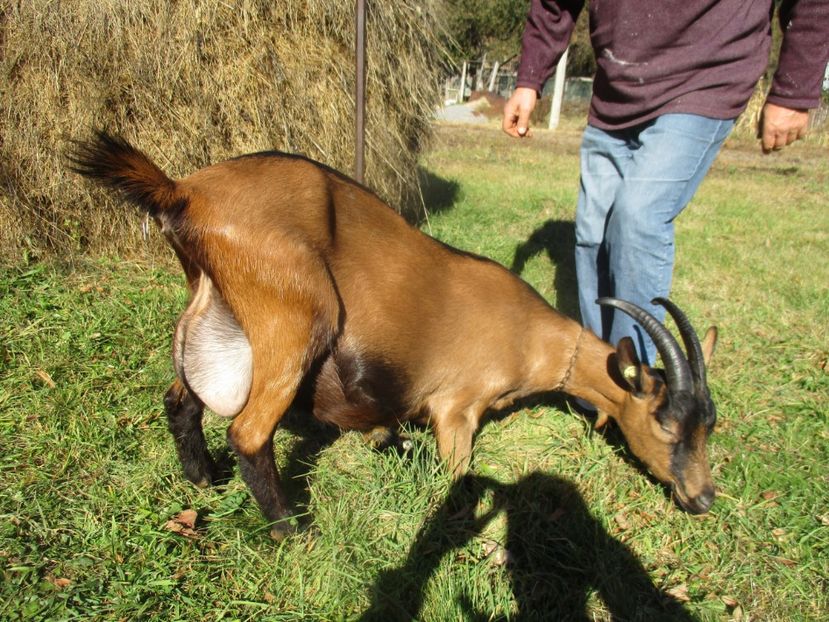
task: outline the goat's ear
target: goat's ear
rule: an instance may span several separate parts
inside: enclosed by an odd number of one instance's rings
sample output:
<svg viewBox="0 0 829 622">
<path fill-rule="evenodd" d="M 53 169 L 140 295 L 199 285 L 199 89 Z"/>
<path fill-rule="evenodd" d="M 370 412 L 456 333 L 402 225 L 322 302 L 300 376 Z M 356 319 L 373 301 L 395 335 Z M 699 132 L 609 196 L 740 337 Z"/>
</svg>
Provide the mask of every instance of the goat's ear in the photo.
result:
<svg viewBox="0 0 829 622">
<path fill-rule="evenodd" d="M 620 341 L 617 347 L 616 354 L 616 360 L 619 372 L 621 376 L 633 392 L 638 394 L 642 392 L 642 373 L 641 364 L 636 353 L 635 347 L 630 337 L 624 337 Z"/>
<path fill-rule="evenodd" d="M 709 365 L 717 343 L 718 335 L 718 329 L 714 326 L 708 327 L 708 329 L 701 343 L 703 358 L 706 368 Z"/>
</svg>

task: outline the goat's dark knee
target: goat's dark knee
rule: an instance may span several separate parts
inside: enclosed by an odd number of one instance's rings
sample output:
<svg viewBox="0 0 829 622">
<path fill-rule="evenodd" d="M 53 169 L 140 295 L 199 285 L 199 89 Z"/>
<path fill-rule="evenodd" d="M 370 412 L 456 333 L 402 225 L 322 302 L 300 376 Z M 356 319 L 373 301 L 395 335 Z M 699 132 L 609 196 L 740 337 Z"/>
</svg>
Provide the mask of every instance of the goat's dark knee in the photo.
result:
<svg viewBox="0 0 829 622">
<path fill-rule="evenodd" d="M 202 427 L 203 404 L 177 380 L 169 389 L 164 399 L 164 404 L 168 422 L 168 427 L 174 439 L 178 456 L 186 478 L 199 487 L 205 487 L 211 484 L 215 477 L 216 466 L 208 450 Z"/>
</svg>

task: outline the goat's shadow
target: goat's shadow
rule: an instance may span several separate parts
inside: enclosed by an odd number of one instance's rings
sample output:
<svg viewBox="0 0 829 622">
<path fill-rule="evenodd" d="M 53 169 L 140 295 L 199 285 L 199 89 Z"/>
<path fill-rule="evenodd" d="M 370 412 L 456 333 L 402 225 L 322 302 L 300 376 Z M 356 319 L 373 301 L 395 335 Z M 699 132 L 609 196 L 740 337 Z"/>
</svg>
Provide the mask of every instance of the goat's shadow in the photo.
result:
<svg viewBox="0 0 829 622">
<path fill-rule="evenodd" d="M 459 604 L 466 620 L 572 620 L 585 621 L 594 619 L 587 607 L 594 591 L 607 609 L 612 620 L 644 620 L 689 621 L 694 620 L 678 602 L 656 588 L 643 567 L 627 546 L 611 537 L 590 513 L 575 486 L 566 480 L 535 472 L 513 484 L 503 484 L 487 477 L 468 475 L 457 481 L 441 506 L 419 531 L 403 566 L 380 573 L 373 587 L 371 605 L 361 618 L 361 622 L 420 619 L 427 585 L 444 557 L 468 545 L 501 512 L 506 513 L 505 563 L 518 611 L 498 614 L 481 610 L 467 593 L 459 596 Z M 491 492 L 491 507 L 482 514 L 478 503 Z"/>
<path fill-rule="evenodd" d="M 558 310 L 569 317 L 576 318 L 580 316 L 577 290 L 575 266 L 575 227 L 573 221 L 549 220 L 533 232 L 527 240 L 516 247 L 510 270 L 520 276 L 529 260 L 542 253 L 546 253 L 550 260 L 556 266 L 554 284 Z"/>
</svg>

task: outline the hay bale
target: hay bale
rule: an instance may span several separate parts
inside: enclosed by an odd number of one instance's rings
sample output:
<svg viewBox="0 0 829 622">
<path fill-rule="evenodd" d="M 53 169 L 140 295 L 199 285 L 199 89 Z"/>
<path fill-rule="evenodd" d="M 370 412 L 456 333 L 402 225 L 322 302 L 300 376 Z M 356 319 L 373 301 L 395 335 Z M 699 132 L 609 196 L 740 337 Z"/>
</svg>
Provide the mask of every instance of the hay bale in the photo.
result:
<svg viewBox="0 0 829 622">
<path fill-rule="evenodd" d="M 74 0 L 70 2 L 0 0 L 0 111 L 0 183 L 5 191 L 0 198 L 0 248 L 7 257 L 27 248 L 35 252 L 122 251 L 135 246 L 140 236 L 134 215 L 112 205 L 109 198 L 66 171 L 62 157 L 69 140 L 87 136 L 91 128 L 102 127 L 119 132 L 149 154 L 172 176 L 182 176 L 206 164 L 247 152 L 274 149 L 302 153 L 351 175 L 354 169 L 354 3 L 329 0 L 179 0 Z M 417 189 L 417 159 L 440 96 L 438 75 L 443 62 L 437 0 L 367 3 L 367 130 L 366 183 L 394 206 L 405 207 Z"/>
<path fill-rule="evenodd" d="M 748 103 L 745 110 L 742 112 L 735 123 L 734 134 L 740 136 L 750 138 L 756 138 L 758 130 L 761 114 L 769 88 L 766 79 L 761 79 L 756 86 Z"/>
</svg>

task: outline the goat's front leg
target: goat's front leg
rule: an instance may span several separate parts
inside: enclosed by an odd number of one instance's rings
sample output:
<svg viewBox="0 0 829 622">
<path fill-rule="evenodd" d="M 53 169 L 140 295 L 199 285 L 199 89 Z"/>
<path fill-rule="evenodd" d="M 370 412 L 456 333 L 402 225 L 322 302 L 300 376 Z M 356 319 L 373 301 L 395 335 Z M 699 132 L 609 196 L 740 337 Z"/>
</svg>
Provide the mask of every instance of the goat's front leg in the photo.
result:
<svg viewBox="0 0 829 622">
<path fill-rule="evenodd" d="M 203 403 L 185 387 L 178 377 L 169 388 L 164 399 L 164 403 L 169 429 L 174 439 L 178 456 L 186 477 L 197 486 L 201 488 L 206 487 L 214 481 L 217 467 L 208 450 L 202 427 Z"/>
<path fill-rule="evenodd" d="M 470 407 L 462 410 L 450 412 L 434 419 L 434 426 L 438 450 L 441 457 L 447 463 L 454 478 L 458 478 L 465 474 L 470 464 L 473 437 L 478 425 L 482 413 L 480 409 Z"/>
</svg>

